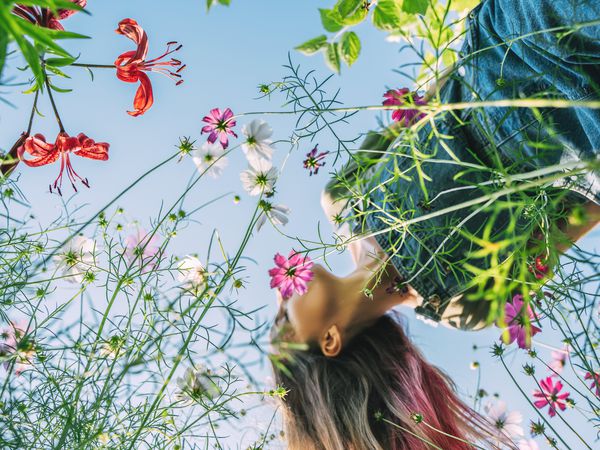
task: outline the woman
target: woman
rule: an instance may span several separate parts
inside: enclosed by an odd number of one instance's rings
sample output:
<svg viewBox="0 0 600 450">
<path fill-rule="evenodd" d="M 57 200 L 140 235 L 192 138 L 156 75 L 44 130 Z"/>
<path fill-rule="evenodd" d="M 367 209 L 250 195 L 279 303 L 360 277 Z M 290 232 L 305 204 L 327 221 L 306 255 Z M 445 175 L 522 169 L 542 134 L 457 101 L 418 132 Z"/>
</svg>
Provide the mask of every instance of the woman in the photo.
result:
<svg viewBox="0 0 600 450">
<path fill-rule="evenodd" d="M 486 108 L 449 109 L 432 120 L 421 120 L 395 137 L 387 133 L 368 135 L 360 153 L 331 182 L 322 200 L 327 213 L 340 228 L 337 234 L 359 236 L 348 241 L 357 269 L 345 278 L 338 277 L 317 265 L 307 293 L 282 300 L 271 336 L 280 353 L 272 359 L 276 381 L 289 390 L 283 406 L 288 443 L 291 449 L 467 449 L 476 444 L 490 448 L 512 445 L 505 436 L 493 433 L 486 421 L 457 398 L 449 379 L 427 363 L 407 338 L 392 309 L 399 304 L 411 306 L 425 319 L 464 329 L 478 329 L 491 323 L 509 292 L 542 283 L 557 256 L 600 220 L 600 186 L 597 155 L 600 149 L 600 109 L 564 107 L 561 101 L 600 100 L 600 4 L 595 0 L 485 0 L 469 14 L 467 31 L 459 62 L 435 94 L 442 105 L 487 101 Z M 514 108 L 497 100 L 533 98 L 556 102 Z M 527 258 L 538 255 L 531 266 Z"/>
</svg>

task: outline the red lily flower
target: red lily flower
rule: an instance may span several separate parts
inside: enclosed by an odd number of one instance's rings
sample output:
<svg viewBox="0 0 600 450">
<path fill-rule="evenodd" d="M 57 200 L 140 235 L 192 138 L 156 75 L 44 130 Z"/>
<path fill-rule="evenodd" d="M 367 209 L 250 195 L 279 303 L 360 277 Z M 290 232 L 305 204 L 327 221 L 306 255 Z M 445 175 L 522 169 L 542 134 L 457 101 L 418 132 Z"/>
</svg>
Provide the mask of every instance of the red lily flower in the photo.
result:
<svg viewBox="0 0 600 450">
<path fill-rule="evenodd" d="M 74 171 L 70 161 L 70 153 L 83 157 L 96 160 L 107 160 L 108 156 L 109 144 L 102 142 L 98 143 L 88 137 L 84 133 L 79 133 L 76 137 L 70 136 L 62 130 L 58 135 L 54 144 L 47 143 L 44 136 L 40 134 L 27 138 L 22 146 L 19 147 L 17 151 L 19 159 L 27 165 L 31 167 L 37 167 L 53 163 L 60 158 L 61 160 L 60 172 L 54 183 L 50 185 L 50 192 L 54 189 L 62 195 L 61 190 L 63 173 L 65 169 L 74 190 L 76 191 L 75 182 L 79 179 L 85 186 L 89 188 L 89 184 L 88 180 L 81 177 Z M 31 155 L 31 159 L 24 159 L 25 152 Z"/>
<path fill-rule="evenodd" d="M 134 98 L 134 111 L 127 111 L 130 115 L 135 117 L 143 114 L 154 104 L 152 86 L 149 78 L 144 72 L 156 72 L 161 73 L 176 81 L 176 85 L 183 83 L 180 73 L 186 66 L 182 65 L 181 61 L 174 58 L 166 61 L 160 61 L 167 56 L 181 49 L 182 45 L 177 45 L 177 42 L 168 42 L 166 51 L 158 57 L 151 60 L 145 61 L 148 50 L 148 38 L 146 33 L 134 19 L 127 18 L 122 20 L 115 31 L 129 38 L 137 44 L 137 50 L 123 53 L 113 62 L 117 69 L 117 76 L 120 80 L 131 83 L 141 82 Z M 179 67 L 174 73 L 168 67 Z"/>
<path fill-rule="evenodd" d="M 78 10 L 62 9 L 58 9 L 56 16 L 49 8 L 42 8 L 31 6 L 17 5 L 12 8 L 14 14 L 30 22 L 38 25 L 47 28 L 63 31 L 64 29 L 60 21 L 65 19 L 76 13 Z M 73 3 L 85 9 L 88 0 L 69 0 Z"/>
</svg>

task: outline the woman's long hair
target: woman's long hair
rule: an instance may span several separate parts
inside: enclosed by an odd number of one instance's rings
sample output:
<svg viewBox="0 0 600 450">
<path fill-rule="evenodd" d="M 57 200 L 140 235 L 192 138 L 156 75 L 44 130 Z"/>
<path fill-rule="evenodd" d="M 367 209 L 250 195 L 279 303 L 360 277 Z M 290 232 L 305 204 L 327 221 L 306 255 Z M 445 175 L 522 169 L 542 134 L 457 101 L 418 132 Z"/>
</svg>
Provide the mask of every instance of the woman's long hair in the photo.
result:
<svg viewBox="0 0 600 450">
<path fill-rule="evenodd" d="M 388 313 L 351 340 L 337 357 L 326 357 L 316 345 L 305 351 L 293 350 L 286 354 L 285 361 L 273 365 L 276 382 L 289 391 L 282 401 L 285 431 L 289 448 L 295 450 L 426 450 L 438 448 L 446 450 L 473 449 L 472 442 L 490 448 L 499 448 L 501 439 L 504 448 L 514 448 L 498 431 L 494 432 L 492 425 L 458 398 L 451 380 L 439 370 L 429 364 L 407 337 L 397 315 Z"/>
</svg>

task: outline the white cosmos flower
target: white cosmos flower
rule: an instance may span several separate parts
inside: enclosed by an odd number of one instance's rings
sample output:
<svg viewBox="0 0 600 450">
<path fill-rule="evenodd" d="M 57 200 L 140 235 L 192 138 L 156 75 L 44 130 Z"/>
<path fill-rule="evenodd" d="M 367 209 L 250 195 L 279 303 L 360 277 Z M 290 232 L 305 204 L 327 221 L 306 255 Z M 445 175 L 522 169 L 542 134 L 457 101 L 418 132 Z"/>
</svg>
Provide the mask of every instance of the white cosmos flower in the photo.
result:
<svg viewBox="0 0 600 450">
<path fill-rule="evenodd" d="M 265 200 L 261 200 L 260 205 L 263 211 L 256 223 L 256 231 L 258 232 L 266 222 L 267 218 L 272 223 L 276 225 L 286 225 L 289 220 L 287 216 L 291 212 L 289 208 L 283 205 L 275 205 Z"/>
<path fill-rule="evenodd" d="M 243 151 L 250 163 L 257 160 L 271 161 L 273 152 L 271 136 L 273 131 L 267 123 L 261 120 L 256 119 L 242 127 L 242 133 L 246 136 L 246 140 L 241 146 Z"/>
<path fill-rule="evenodd" d="M 273 167 L 270 161 L 259 159 L 252 161 L 250 161 L 248 169 L 241 172 L 240 177 L 243 187 L 250 195 L 255 196 L 260 194 L 273 192 L 274 184 L 277 178 L 277 169 Z"/>
<path fill-rule="evenodd" d="M 520 440 L 518 444 L 518 446 L 519 450 L 539 450 L 539 447 L 536 441 L 532 439 L 528 439 L 530 440 Z"/>
<path fill-rule="evenodd" d="M 192 150 L 190 154 L 192 155 L 193 161 L 197 167 L 199 172 L 204 172 L 214 178 L 220 176 L 224 168 L 228 165 L 228 159 L 224 156 L 225 152 L 220 143 L 216 143 L 204 142 L 199 149 Z"/>
<path fill-rule="evenodd" d="M 177 378 L 176 382 L 180 390 L 176 395 L 177 398 L 187 403 L 191 403 L 199 401 L 204 397 L 211 400 L 222 392 L 219 383 L 221 376 L 200 365 L 187 368 L 182 377 Z"/>
<path fill-rule="evenodd" d="M 60 253 L 53 258 L 57 266 L 64 268 L 62 269 L 67 281 L 78 283 L 83 282 L 85 274 L 95 266 L 94 261 L 94 256 L 96 245 L 95 241 L 82 235 L 78 235 L 68 241 Z"/>
<path fill-rule="evenodd" d="M 185 284 L 188 284 L 194 287 L 200 286 L 204 283 L 206 276 L 206 271 L 200 260 L 196 257 L 188 255 L 179 262 L 178 267 L 179 274 L 178 275 L 178 281 Z"/>
<path fill-rule="evenodd" d="M 525 435 L 521 425 L 522 421 L 522 414 L 517 411 L 508 412 L 505 402 L 499 400 L 493 403 L 488 403 L 484 408 L 488 419 L 491 423 L 502 435 L 507 436 L 512 439 L 522 437 Z"/>
</svg>

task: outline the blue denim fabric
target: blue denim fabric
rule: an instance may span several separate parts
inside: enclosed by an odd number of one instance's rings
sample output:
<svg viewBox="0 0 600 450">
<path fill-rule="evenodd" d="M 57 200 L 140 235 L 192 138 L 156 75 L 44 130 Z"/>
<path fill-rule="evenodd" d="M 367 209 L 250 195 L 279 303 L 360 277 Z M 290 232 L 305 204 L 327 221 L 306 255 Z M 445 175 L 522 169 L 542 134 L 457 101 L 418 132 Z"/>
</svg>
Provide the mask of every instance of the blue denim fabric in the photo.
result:
<svg viewBox="0 0 600 450">
<path fill-rule="evenodd" d="M 491 214 L 476 207 L 456 211 L 419 222 L 419 217 L 480 197 L 483 191 L 463 188 L 490 181 L 488 172 L 470 171 L 454 163 L 456 159 L 490 167 L 505 166 L 513 173 L 521 173 L 572 160 L 596 160 L 600 152 L 600 110 L 579 108 L 513 108 L 489 107 L 461 110 L 436 119 L 437 136 L 432 133 L 432 124 L 425 125 L 411 144 L 393 147 L 396 156 L 383 161 L 373 172 L 373 190 L 368 190 L 363 226 L 376 233 L 377 242 L 392 256 L 392 261 L 399 272 L 425 299 L 419 313 L 437 321 L 451 298 L 464 291 L 470 276 L 453 268 L 477 247 L 460 233 L 480 235 Z M 526 98 L 534 97 L 575 100 L 599 100 L 600 93 L 600 0 L 485 0 L 469 14 L 467 31 L 458 68 L 440 91 L 442 103 Z M 568 179 L 563 186 L 600 204 L 600 185 L 598 173 L 589 173 Z M 411 157 L 416 151 L 433 157 L 437 162 L 424 162 L 421 169 L 431 180 L 421 180 Z M 493 218 L 495 231 L 506 225 L 508 218 L 501 215 Z M 570 31 L 563 26 L 590 21 L 598 23 Z M 392 228 L 397 219 L 417 221 L 406 228 Z M 438 192 L 457 189 L 437 197 Z M 440 141 L 439 134 L 449 137 Z"/>
</svg>

